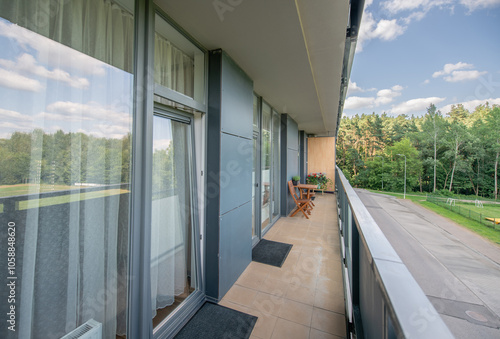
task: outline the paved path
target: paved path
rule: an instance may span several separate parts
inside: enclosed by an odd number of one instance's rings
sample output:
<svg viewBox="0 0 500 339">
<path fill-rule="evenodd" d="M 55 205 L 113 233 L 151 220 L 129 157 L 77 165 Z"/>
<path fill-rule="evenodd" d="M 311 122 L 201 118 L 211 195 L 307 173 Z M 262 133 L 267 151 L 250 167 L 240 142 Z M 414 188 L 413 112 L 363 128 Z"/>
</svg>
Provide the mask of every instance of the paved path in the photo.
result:
<svg viewBox="0 0 500 339">
<path fill-rule="evenodd" d="M 474 233 L 408 200 L 402 200 L 389 196 L 356 189 L 357 193 L 396 251 L 452 332 L 456 338 L 500 338 L 500 247 L 480 237 Z"/>
</svg>

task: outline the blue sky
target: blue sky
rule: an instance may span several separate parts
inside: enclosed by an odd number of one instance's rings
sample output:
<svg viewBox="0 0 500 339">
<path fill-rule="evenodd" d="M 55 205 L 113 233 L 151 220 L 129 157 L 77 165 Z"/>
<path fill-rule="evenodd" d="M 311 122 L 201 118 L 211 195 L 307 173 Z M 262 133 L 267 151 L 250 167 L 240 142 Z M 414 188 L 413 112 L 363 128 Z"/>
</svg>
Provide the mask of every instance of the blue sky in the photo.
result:
<svg viewBox="0 0 500 339">
<path fill-rule="evenodd" d="M 472 112 L 478 104 L 488 101 L 492 104 L 500 104 L 500 0 L 366 0 L 357 49 L 351 74 L 348 94 L 344 107 L 344 117 L 356 114 L 386 113 L 393 116 L 401 114 L 414 115 L 423 115 L 430 103 L 434 103 L 445 115 L 453 104 L 461 103 Z"/>
<path fill-rule="evenodd" d="M 41 128 L 47 133 L 53 133 L 60 129 L 66 132 L 80 132 L 98 137 L 121 138 L 130 132 L 132 119 L 132 94 L 133 76 L 117 68 L 0 18 L 0 138 L 9 138 L 14 131 L 29 132 L 36 128 Z"/>
</svg>

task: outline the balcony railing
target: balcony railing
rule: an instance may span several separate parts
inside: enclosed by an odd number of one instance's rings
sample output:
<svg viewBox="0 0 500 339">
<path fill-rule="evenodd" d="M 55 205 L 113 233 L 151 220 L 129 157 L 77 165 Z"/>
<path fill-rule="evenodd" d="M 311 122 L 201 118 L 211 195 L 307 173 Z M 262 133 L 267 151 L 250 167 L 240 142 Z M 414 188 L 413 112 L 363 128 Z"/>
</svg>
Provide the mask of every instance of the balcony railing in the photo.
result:
<svg viewBox="0 0 500 339">
<path fill-rule="evenodd" d="M 344 284 L 346 299 L 346 313 L 351 331 L 355 332 L 357 339 L 366 337 L 373 338 L 453 338 L 452 334 L 409 271 L 397 254 L 339 168 L 337 166 L 335 183 L 337 194 L 339 223 L 344 261 Z"/>
</svg>

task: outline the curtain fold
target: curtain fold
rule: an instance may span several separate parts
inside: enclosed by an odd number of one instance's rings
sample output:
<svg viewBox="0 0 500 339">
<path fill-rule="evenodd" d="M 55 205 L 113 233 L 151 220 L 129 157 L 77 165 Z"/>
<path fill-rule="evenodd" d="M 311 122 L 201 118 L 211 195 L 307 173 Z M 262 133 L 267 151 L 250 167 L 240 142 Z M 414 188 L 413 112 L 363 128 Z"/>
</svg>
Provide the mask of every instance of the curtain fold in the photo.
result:
<svg viewBox="0 0 500 339">
<path fill-rule="evenodd" d="M 151 270 L 151 288 L 152 314 L 154 319 L 158 309 L 173 305 L 177 296 L 186 296 L 191 292 L 190 287 L 194 286 L 196 276 L 192 272 L 194 264 L 192 258 L 192 218 L 190 190 L 191 186 L 189 171 L 191 167 L 189 148 L 189 126 L 183 123 L 172 121 L 166 118 L 155 116 L 153 126 L 153 186 L 152 219 Z M 167 143 L 169 147 L 161 147 Z"/>
<path fill-rule="evenodd" d="M 155 51 L 154 78 L 156 83 L 181 93 L 190 97 L 194 97 L 194 59 L 182 51 L 165 38 L 158 33 L 155 33 Z"/>
<path fill-rule="evenodd" d="M 125 10 L 117 4 L 107 0 L 82 0 L 60 1 L 34 0 L 22 0 L 10 1 L 2 0 L 0 4 L 0 16 L 10 21 L 55 41 L 63 44 L 106 63 L 130 73 L 133 71 L 133 42 L 134 20 L 133 15 Z"/>
<path fill-rule="evenodd" d="M 18 338 L 59 338 L 91 318 L 103 324 L 103 338 L 115 338 L 126 331 L 129 200 L 126 186 L 130 176 L 130 147 L 132 87 L 134 20 L 133 15 L 111 1 L 94 0 L 49 1 L 45 0 L 0 0 L 0 17 L 29 30 L 23 38 L 29 39 L 29 44 L 10 39 L 20 54 L 29 54 L 43 72 L 25 74 L 40 83 L 40 91 L 17 93 L 11 102 L 20 101 L 34 105 L 31 112 L 22 111 L 19 115 L 30 118 L 33 123 L 33 131 L 19 129 L 19 133 L 31 135 L 28 172 L 29 193 L 38 194 L 43 186 L 52 185 L 54 191 L 63 190 L 71 192 L 51 200 L 43 195 L 15 211 L 15 216 L 22 221 L 23 228 L 17 244 L 20 258 L 18 269 L 19 279 Z M 74 185 L 82 182 L 103 186 L 102 190 L 91 194 L 79 191 Z M 65 79 L 81 79 L 84 75 L 89 86 L 70 86 Z M 78 51 L 70 54 L 81 58 L 75 61 L 63 52 L 70 50 L 61 44 Z M 45 76 L 56 69 L 60 72 L 60 78 Z M 99 69 L 84 69 L 89 65 L 98 65 Z M 124 188 L 106 188 L 120 183 Z M 42 174 L 52 172 L 52 179 Z M 59 180 L 64 188 L 57 188 Z"/>
</svg>

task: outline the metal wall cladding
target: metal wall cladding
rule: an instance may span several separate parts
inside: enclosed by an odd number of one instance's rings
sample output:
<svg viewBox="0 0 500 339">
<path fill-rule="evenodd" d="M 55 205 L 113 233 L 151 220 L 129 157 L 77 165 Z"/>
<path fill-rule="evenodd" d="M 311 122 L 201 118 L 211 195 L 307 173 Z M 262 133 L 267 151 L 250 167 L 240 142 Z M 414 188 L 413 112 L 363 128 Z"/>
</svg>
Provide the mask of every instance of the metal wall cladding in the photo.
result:
<svg viewBox="0 0 500 339">
<path fill-rule="evenodd" d="M 220 217 L 220 228 L 219 277 L 219 298 L 225 295 L 251 261 L 252 243 L 252 227 L 251 222 L 252 204 L 249 202 L 225 214 Z"/>
<path fill-rule="evenodd" d="M 253 82 L 227 55 L 223 53 L 222 58 L 221 115 L 221 131 L 227 133 L 240 136 L 251 139 L 253 135 Z"/>
<path fill-rule="evenodd" d="M 243 138 L 223 133 L 221 134 L 221 155 L 220 178 L 220 216 L 231 210 L 251 201 L 252 195 L 252 179 L 253 157 L 253 140 Z M 251 220 L 251 211 L 247 217 Z"/>
<path fill-rule="evenodd" d="M 298 151 L 299 149 L 299 138 L 298 125 L 294 120 L 289 117 L 288 116 L 287 123 L 287 147 L 288 149 L 292 149 Z"/>
<path fill-rule="evenodd" d="M 287 148 L 287 176 L 286 181 L 291 180 L 293 176 L 299 175 L 299 154 L 298 150 Z M 289 192 L 287 192 L 287 209 L 286 213 L 287 215 L 294 209 L 295 205 L 292 197 Z M 288 186 L 286 190 L 288 191 Z"/>
</svg>

